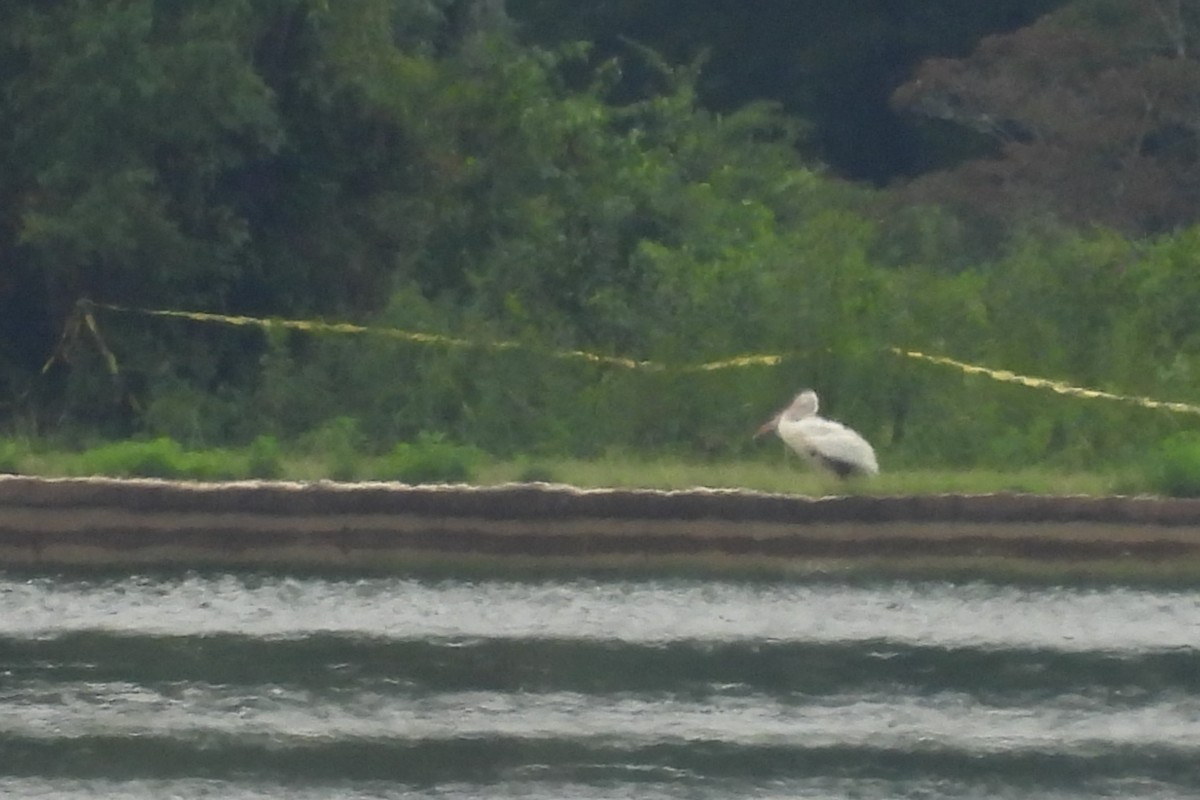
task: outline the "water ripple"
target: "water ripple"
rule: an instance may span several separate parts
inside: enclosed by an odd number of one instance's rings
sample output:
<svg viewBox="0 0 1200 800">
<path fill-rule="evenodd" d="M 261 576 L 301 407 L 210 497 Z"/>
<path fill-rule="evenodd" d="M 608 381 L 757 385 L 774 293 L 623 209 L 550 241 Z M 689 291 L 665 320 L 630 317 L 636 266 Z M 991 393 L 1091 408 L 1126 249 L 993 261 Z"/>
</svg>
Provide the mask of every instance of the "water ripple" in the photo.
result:
<svg viewBox="0 0 1200 800">
<path fill-rule="evenodd" d="M 996 797 L 1067 800 L 1102 795 L 1174 798 L 1200 795 L 1200 591 L 1031 586 L 946 582 L 777 582 L 347 579 L 198 574 L 128 578 L 0 576 L 0 796 L 78 798 L 467 798 L 481 797 L 570 798 Z"/>
</svg>

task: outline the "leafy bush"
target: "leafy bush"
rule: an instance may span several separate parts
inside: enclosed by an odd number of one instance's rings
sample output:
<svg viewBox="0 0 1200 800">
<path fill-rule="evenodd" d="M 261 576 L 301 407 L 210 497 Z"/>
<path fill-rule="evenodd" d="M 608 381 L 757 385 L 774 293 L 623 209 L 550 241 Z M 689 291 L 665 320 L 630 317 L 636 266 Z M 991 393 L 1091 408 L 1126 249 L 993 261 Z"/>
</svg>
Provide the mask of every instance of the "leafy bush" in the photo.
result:
<svg viewBox="0 0 1200 800">
<path fill-rule="evenodd" d="M 1175 434 L 1162 442 L 1150 469 L 1149 483 L 1153 490 L 1175 497 L 1200 497 L 1200 433 L 1188 431 Z"/>
<path fill-rule="evenodd" d="M 454 482 L 465 482 L 474 478 L 483 455 L 477 448 L 447 442 L 440 434 L 431 434 L 422 432 L 415 443 L 399 443 L 378 465 L 378 477 L 403 481 L 409 483 Z"/>
<path fill-rule="evenodd" d="M 282 473 L 282 465 L 280 445 L 274 437 L 268 436 L 259 436 L 252 443 L 248 449 L 246 467 L 249 476 L 257 478 L 278 478 Z"/>
<path fill-rule="evenodd" d="M 74 472 L 79 474 L 130 477 L 147 477 L 170 478 L 183 476 L 187 471 L 184 465 L 184 451 L 175 440 L 165 437 L 144 441 L 123 441 L 92 448 L 80 454 L 76 459 Z"/>
<path fill-rule="evenodd" d="M 535 463 L 530 463 L 523 466 L 517 477 L 518 482 L 532 482 L 551 483 L 560 482 L 559 478 L 553 469 L 547 465 Z"/>
<path fill-rule="evenodd" d="M 278 450 L 275 451 L 275 474 L 269 471 L 270 460 L 267 453 L 254 454 L 253 448 L 245 455 L 225 450 L 188 451 L 168 436 L 151 440 L 123 441 L 95 447 L 76 455 L 66 468 L 69 473 L 80 475 L 99 475 L 115 477 L 147 477 L 171 479 L 217 480 L 242 478 L 249 473 L 264 478 L 278 473 Z M 260 463 L 255 465 L 256 457 Z"/>
<path fill-rule="evenodd" d="M 358 476 L 358 467 L 365 441 L 358 419 L 347 416 L 339 416 L 325 422 L 299 439 L 299 448 L 307 453 L 318 456 L 326 463 L 330 477 L 335 480 L 346 481 L 352 480 Z"/>
<path fill-rule="evenodd" d="M 244 426 L 254 424 L 253 420 L 236 392 L 225 391 L 213 392 L 196 385 L 190 385 L 177 378 L 168 376 L 159 380 L 147 382 L 149 398 L 141 420 L 144 435 L 151 437 L 164 437 L 173 439 L 189 450 L 227 442 L 237 437 L 233 434 L 240 432 L 244 435 Z M 179 344 L 160 343 L 162 347 L 174 346 L 178 357 L 194 369 L 201 370 L 206 361 L 216 357 L 203 351 L 199 343 L 192 341 Z M 222 346 L 231 347 L 226 341 Z"/>
<path fill-rule="evenodd" d="M 0 474 L 17 474 L 20 472 L 19 463 L 22 453 L 22 449 L 16 442 L 10 441 L 0 441 Z"/>
<path fill-rule="evenodd" d="M 176 464 L 177 472 L 174 477 L 201 480 L 231 480 L 247 477 L 246 463 L 247 459 L 239 454 L 222 449 L 197 451 L 183 451 Z"/>
</svg>

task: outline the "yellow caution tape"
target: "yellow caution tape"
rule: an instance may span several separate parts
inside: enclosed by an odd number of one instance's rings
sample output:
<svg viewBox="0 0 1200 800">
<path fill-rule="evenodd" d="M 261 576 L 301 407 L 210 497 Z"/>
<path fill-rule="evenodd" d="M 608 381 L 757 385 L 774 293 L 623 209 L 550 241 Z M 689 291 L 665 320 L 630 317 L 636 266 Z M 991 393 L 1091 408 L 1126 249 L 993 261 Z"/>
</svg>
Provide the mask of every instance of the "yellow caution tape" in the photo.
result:
<svg viewBox="0 0 1200 800">
<path fill-rule="evenodd" d="M 518 342 L 505 340 L 481 342 L 449 336 L 392 328 L 363 326 L 349 323 L 330 323 L 321 321 L 268 318 L 173 310 L 132 308 L 83 300 L 80 304 L 83 320 L 95 338 L 112 373 L 116 375 L 116 360 L 101 339 L 90 309 L 99 308 L 122 313 L 131 313 L 237 326 L 253 326 L 265 329 L 278 328 L 315 332 L 379 335 L 418 343 L 455 347 L 485 347 L 496 350 L 514 349 L 525 346 Z M 1200 406 L 1187 403 L 1161 401 L 1146 397 L 1132 396 L 1073 386 L 1062 381 L 1021 375 L 1008 370 L 994 369 L 953 359 L 890 346 L 888 351 L 900 356 L 956 368 L 965 373 L 982 375 L 992 379 L 1089 399 L 1103 399 L 1129 403 L 1152 409 L 1162 409 L 1181 413 L 1200 414 Z M 787 357 L 777 354 L 751 354 L 700 364 L 675 368 L 682 372 L 705 372 L 759 366 L 778 366 Z M 555 358 L 572 359 L 628 369 L 663 371 L 668 367 L 658 362 L 598 354 L 580 350 L 566 350 L 553 353 Z M 47 366 L 59 356 L 56 352 Z"/>
<path fill-rule="evenodd" d="M 1061 381 L 1022 375 L 1006 370 L 993 369 L 960 361 L 942 356 L 937 356 L 891 347 L 890 351 L 898 355 L 956 368 L 966 373 L 983 375 L 995 380 L 1014 383 L 1034 388 L 1047 389 L 1060 394 L 1093 399 L 1105 399 L 1129 403 L 1152 409 L 1163 409 L 1181 413 L 1200 414 L 1200 406 L 1181 402 L 1172 402 L 1155 400 L 1151 398 L 1119 394 L 1073 386 Z"/>
<path fill-rule="evenodd" d="M 266 318 L 173 310 L 131 308 L 108 304 L 88 303 L 93 307 L 124 313 L 132 313 L 238 326 L 253 326 L 265 329 L 278 328 L 315 332 L 379 335 L 419 343 L 455 347 L 485 347 L 496 350 L 516 349 L 525 346 L 518 342 L 504 340 L 481 342 L 449 336 L 385 327 L 364 326 L 348 323 L 330 323 L 322 321 Z M 632 369 L 662 370 L 664 366 L 658 363 L 592 353 L 579 350 L 553 352 L 554 357 L 580 360 Z"/>
<path fill-rule="evenodd" d="M 731 368 L 738 368 L 754 366 L 775 366 L 783 362 L 784 357 L 780 355 L 762 354 L 758 355 L 747 355 L 714 362 L 710 362 L 685 368 L 686 371 L 712 371 Z"/>
<path fill-rule="evenodd" d="M 323 321 L 267 318 L 188 311 L 157 309 L 142 309 L 85 301 L 80 304 L 85 308 L 93 307 L 121 313 L 130 313 L 236 326 L 251 326 L 266 329 L 277 328 L 315 332 L 379 335 L 418 343 L 455 347 L 485 347 L 496 350 L 516 349 L 525 346 L 518 342 L 504 340 L 481 342 L 449 336 L 385 327 L 364 326 L 348 323 L 332 323 Z M 650 371 L 665 371 L 667 366 L 658 362 L 605 355 L 579 350 L 566 350 L 552 353 L 557 358 L 581 360 L 597 364 Z M 773 366 L 783 362 L 784 356 L 761 354 L 743 356 L 681 368 L 682 371 L 711 371 L 752 366 Z"/>
</svg>

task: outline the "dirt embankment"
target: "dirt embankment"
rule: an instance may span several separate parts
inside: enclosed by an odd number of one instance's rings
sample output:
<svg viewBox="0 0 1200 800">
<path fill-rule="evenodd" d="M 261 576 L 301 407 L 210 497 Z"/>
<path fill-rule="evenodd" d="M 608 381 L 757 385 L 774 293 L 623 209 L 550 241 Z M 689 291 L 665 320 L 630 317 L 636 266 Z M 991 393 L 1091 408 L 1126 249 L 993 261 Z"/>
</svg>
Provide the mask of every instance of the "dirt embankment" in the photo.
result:
<svg viewBox="0 0 1200 800">
<path fill-rule="evenodd" d="M 489 487 L 267 482 L 200 483 L 136 480 L 0 477 L 0 565 L 121 564 L 298 564 L 338 566 L 392 566 L 431 560 L 512 559 L 589 563 L 721 558 L 817 563 L 874 560 L 1016 559 L 1043 562 L 1134 561 L 1161 564 L 1200 564 L 1200 501 L 1135 497 L 1058 497 L 1012 494 L 810 498 L 724 490 L 583 490 L 558 485 L 524 484 Z"/>
</svg>

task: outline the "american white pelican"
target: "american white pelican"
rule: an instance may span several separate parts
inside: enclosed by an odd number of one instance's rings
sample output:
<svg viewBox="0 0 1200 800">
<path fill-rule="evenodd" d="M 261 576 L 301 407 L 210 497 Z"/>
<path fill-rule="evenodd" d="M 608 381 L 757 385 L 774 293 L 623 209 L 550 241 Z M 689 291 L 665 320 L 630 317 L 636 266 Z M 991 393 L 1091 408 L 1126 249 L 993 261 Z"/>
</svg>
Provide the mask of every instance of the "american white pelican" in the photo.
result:
<svg viewBox="0 0 1200 800">
<path fill-rule="evenodd" d="M 813 465 L 831 472 L 841 478 L 857 475 L 875 475 L 879 470 L 874 449 L 860 434 L 840 423 L 817 416 L 818 398 L 814 391 L 806 389 L 800 392 L 789 406 L 767 421 L 755 434 L 755 438 L 773 430 L 784 442 Z"/>
</svg>

